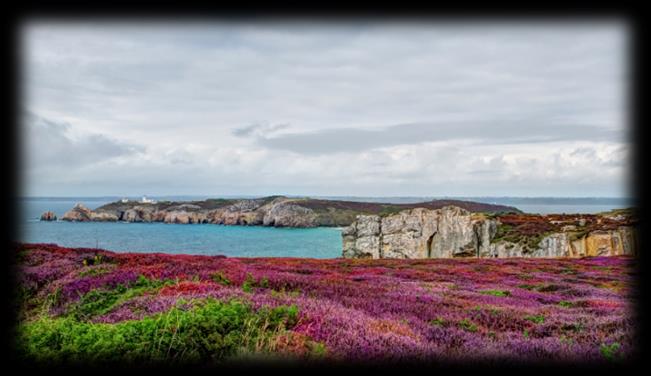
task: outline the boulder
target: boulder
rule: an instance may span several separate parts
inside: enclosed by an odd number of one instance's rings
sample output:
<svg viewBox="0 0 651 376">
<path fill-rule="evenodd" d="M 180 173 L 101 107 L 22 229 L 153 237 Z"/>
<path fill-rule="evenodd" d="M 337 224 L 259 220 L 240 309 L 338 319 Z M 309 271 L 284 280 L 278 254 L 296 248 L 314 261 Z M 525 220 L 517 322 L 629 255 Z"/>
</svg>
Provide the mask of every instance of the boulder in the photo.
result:
<svg viewBox="0 0 651 376">
<path fill-rule="evenodd" d="M 57 219 L 57 217 L 55 213 L 51 211 L 46 211 L 40 216 L 40 220 L 43 221 L 56 221 Z"/>
</svg>

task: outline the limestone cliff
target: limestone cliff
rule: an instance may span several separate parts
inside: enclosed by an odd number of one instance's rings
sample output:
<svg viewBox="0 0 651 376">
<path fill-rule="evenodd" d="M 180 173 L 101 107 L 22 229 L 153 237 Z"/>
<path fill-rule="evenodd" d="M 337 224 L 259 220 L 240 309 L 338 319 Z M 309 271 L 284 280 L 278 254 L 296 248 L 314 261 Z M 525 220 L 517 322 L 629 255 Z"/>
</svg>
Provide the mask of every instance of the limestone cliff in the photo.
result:
<svg viewBox="0 0 651 376">
<path fill-rule="evenodd" d="M 548 216 L 522 215 L 489 216 L 472 212 L 453 206 L 449 206 L 435 210 L 417 208 L 382 217 L 378 215 L 359 215 L 356 221 L 342 231 L 343 245 L 343 258 L 405 258 L 409 259 L 426 258 L 475 257 L 573 257 L 615 255 L 633 255 L 637 253 L 637 233 L 634 226 L 635 222 L 630 216 L 586 215 L 552 215 Z"/>
</svg>

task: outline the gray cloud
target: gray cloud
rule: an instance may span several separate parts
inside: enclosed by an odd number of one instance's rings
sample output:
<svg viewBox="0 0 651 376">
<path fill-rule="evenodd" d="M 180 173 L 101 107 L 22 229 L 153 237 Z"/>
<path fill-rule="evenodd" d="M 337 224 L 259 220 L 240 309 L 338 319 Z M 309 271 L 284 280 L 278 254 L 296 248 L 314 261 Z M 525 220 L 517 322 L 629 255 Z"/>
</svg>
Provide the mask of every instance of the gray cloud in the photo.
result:
<svg viewBox="0 0 651 376">
<path fill-rule="evenodd" d="M 26 125 L 25 150 L 30 191 L 39 194 L 112 194 L 141 194 L 150 186 L 169 190 L 165 194 L 263 194 L 267 193 L 393 195 L 508 194 L 615 194 L 626 190 L 622 179 L 627 167 L 627 91 L 630 80 L 626 59 L 627 29 L 624 23 L 426 23 L 375 22 L 341 23 L 302 22 L 228 23 L 62 23 L 33 21 L 24 27 L 23 48 L 25 107 L 42 117 Z"/>
<path fill-rule="evenodd" d="M 136 153 L 145 151 L 145 147 L 120 142 L 100 134 L 84 134 L 77 138 L 72 138 L 68 134 L 72 127 L 70 124 L 50 120 L 28 112 L 23 115 L 22 123 L 25 131 L 22 136 L 26 141 L 27 145 L 25 158 L 28 162 L 28 168 L 37 168 L 42 170 L 53 167 L 62 167 L 69 168 L 77 166 L 86 165 L 118 157 L 132 155 Z"/>
<path fill-rule="evenodd" d="M 232 129 L 233 135 L 240 137 L 256 136 L 257 137 L 265 137 L 278 131 L 289 128 L 289 124 L 276 124 L 270 125 L 256 124 L 252 124 L 247 126 L 239 127 Z"/>
<path fill-rule="evenodd" d="M 456 122 L 420 124 L 404 124 L 372 129 L 348 128 L 336 128 L 304 133 L 289 133 L 275 136 L 253 135 L 257 144 L 265 148 L 286 150 L 303 154 L 325 154 L 341 152 L 357 152 L 376 148 L 400 145 L 453 140 L 470 140 L 483 144 L 537 143 L 548 142 L 585 140 L 623 142 L 621 132 L 587 125 L 563 124 L 541 124 L 534 120 L 527 122 Z M 251 136 L 258 126 L 234 129 L 233 134 L 242 137 Z"/>
</svg>

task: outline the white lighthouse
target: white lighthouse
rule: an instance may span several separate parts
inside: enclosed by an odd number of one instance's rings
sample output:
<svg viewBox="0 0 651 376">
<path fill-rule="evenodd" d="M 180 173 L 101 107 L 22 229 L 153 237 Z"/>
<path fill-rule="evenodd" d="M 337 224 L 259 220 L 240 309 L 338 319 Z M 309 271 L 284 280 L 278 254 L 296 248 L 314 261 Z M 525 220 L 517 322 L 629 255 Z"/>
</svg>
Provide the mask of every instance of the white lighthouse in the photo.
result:
<svg viewBox="0 0 651 376">
<path fill-rule="evenodd" d="M 157 202 L 155 200 L 147 199 L 147 197 L 143 195 L 141 202 L 142 203 L 150 203 L 152 204 Z"/>
</svg>

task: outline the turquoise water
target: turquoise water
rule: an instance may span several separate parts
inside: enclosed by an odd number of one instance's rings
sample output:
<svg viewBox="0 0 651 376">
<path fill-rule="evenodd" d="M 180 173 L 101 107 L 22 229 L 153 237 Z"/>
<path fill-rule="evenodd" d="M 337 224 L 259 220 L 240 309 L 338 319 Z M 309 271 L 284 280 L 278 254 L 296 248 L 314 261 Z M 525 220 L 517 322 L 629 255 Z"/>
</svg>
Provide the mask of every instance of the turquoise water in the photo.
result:
<svg viewBox="0 0 651 376">
<path fill-rule="evenodd" d="M 227 226 L 208 224 L 194 224 L 190 225 L 155 223 L 106 223 L 94 222 L 80 223 L 59 221 L 53 222 L 40 221 L 39 217 L 45 211 L 50 210 L 56 213 L 59 218 L 78 201 L 92 209 L 114 200 L 53 200 L 35 199 L 21 201 L 21 211 L 23 218 L 19 227 L 18 240 L 25 242 L 52 243 L 69 247 L 94 247 L 115 251 L 181 253 L 207 255 L 223 255 L 235 257 L 292 257 L 333 258 L 341 256 L 342 248 L 341 230 L 337 228 L 317 228 L 305 229 L 277 228 L 257 226 Z"/>
<path fill-rule="evenodd" d="M 236 257 L 294 257 L 333 258 L 341 256 L 342 247 L 341 230 L 337 228 L 295 229 L 254 226 L 226 226 L 207 224 L 196 224 L 190 225 L 155 223 L 75 223 L 59 221 L 53 222 L 39 221 L 40 215 L 47 210 L 53 211 L 59 218 L 79 201 L 91 209 L 119 199 L 114 197 L 106 198 L 33 198 L 20 200 L 19 211 L 21 215 L 17 240 L 25 242 L 54 243 L 69 247 L 96 247 L 116 251 L 181 253 L 211 255 L 219 254 Z M 532 213 L 594 213 L 620 207 L 619 205 L 524 204 L 516 206 L 521 210 Z"/>
</svg>

